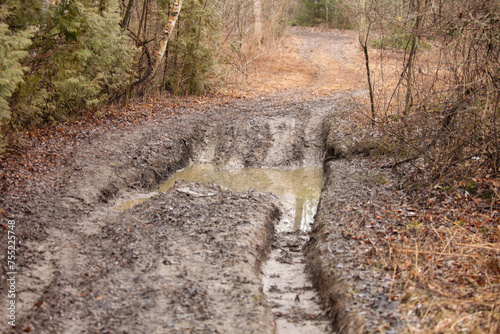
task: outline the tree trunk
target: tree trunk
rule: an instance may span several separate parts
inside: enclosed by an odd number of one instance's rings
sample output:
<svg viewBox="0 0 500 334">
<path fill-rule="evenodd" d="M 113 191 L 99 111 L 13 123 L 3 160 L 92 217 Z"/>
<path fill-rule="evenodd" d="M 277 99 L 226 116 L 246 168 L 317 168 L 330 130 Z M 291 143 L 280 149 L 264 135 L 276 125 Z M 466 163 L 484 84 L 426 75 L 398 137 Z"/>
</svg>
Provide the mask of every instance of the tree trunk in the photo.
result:
<svg viewBox="0 0 500 334">
<path fill-rule="evenodd" d="M 140 20 L 137 34 L 136 39 L 136 47 L 139 47 L 140 44 L 140 40 L 143 27 L 144 26 L 146 25 L 146 17 L 148 9 L 149 4 L 149 0 L 144 0 L 143 5 L 143 7 Z"/>
<path fill-rule="evenodd" d="M 367 40 L 366 25 L 366 7 L 365 0 L 361 0 L 361 9 L 360 26 L 360 30 L 359 32 L 360 36 L 359 38 L 362 45 L 363 45 L 363 42 L 361 41 L 365 41 Z"/>
<path fill-rule="evenodd" d="M 365 0 L 361 0 L 361 7 L 362 11 L 361 16 L 359 41 L 364 53 L 365 57 L 365 64 L 367 75 L 368 86 L 369 90 L 371 114 L 372 124 L 375 124 L 376 120 L 376 115 L 374 101 L 374 96 L 369 63 L 368 42 L 371 24 L 369 19 L 367 24 L 366 20 L 366 7 Z"/>
<path fill-rule="evenodd" d="M 130 21 L 131 14 L 134 1 L 135 0 L 129 0 L 128 4 L 126 8 L 126 12 L 125 13 L 122 22 L 122 29 L 125 30 L 128 28 Z"/>
<path fill-rule="evenodd" d="M 146 13 L 148 9 L 148 4 L 149 0 L 144 0 L 143 5 L 143 7 L 140 20 L 137 34 L 136 39 L 136 47 L 139 47 L 140 43 L 140 39 L 143 25 L 145 24 Z M 127 86 L 125 98 L 125 106 L 128 106 L 128 103 L 131 96 L 131 91 L 132 87 L 134 84 L 134 72 L 132 72 L 130 78 L 129 83 Z M 135 59 L 133 63 L 137 63 L 138 59 Z"/>
<path fill-rule="evenodd" d="M 376 122 L 376 115 L 374 101 L 374 95 L 373 88 L 371 80 L 370 68 L 369 63 L 369 59 L 367 43 L 365 43 L 362 47 L 365 57 L 365 63 L 367 75 L 367 79 L 368 83 L 370 100 L 371 114 L 372 124 L 374 125 Z"/>
<path fill-rule="evenodd" d="M 254 8 L 254 15 L 255 19 L 254 24 L 254 34 L 258 45 L 260 46 L 262 39 L 262 4 L 261 0 L 253 0 Z"/>
<path fill-rule="evenodd" d="M 169 17 L 165 28 L 162 34 L 160 39 L 159 46 L 156 52 L 156 57 L 154 62 L 152 74 L 155 75 L 163 59 L 167 46 L 170 36 L 174 28 L 177 21 L 178 16 L 181 10 L 183 0 L 175 0 L 174 5 Z"/>
<path fill-rule="evenodd" d="M 414 75 L 413 70 L 415 57 L 419 40 L 419 33 L 421 18 L 421 0 L 416 0 L 416 15 L 414 27 L 411 33 L 410 41 L 411 45 L 407 63 L 407 87 L 404 114 L 405 118 L 409 113 L 413 102 L 412 89 L 413 91 Z"/>
<path fill-rule="evenodd" d="M 327 28 L 331 27 L 330 26 L 329 21 L 328 9 L 329 11 L 328 4 L 328 0 L 326 0 L 325 3 L 325 17 Z"/>
</svg>

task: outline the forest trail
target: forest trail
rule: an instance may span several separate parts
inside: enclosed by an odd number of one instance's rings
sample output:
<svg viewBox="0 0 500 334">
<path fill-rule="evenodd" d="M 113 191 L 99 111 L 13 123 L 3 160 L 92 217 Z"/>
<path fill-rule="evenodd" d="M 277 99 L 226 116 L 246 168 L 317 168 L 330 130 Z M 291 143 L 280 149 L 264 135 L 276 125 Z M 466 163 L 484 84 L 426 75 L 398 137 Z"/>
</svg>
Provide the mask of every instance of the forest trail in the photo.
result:
<svg viewBox="0 0 500 334">
<path fill-rule="evenodd" d="M 366 89 L 366 80 L 364 70 L 363 56 L 360 50 L 356 32 L 348 30 L 325 30 L 317 28 L 292 27 L 287 29 L 285 36 L 278 47 L 264 52 L 250 64 L 248 72 L 248 79 L 244 81 L 243 91 L 254 96 L 260 96 L 272 93 L 278 93 L 284 95 L 298 95 L 302 98 L 311 98 L 328 95 L 341 91 L 349 92 Z"/>
<path fill-rule="evenodd" d="M 23 229 L 19 242 L 17 326 L 14 332 L 59 333 L 217 333 L 275 333 L 276 316 L 264 296 L 261 270 L 276 236 L 274 229 L 284 211 L 276 196 L 254 192 L 238 192 L 219 186 L 185 182 L 124 212 L 113 209 L 123 200 L 151 195 L 151 190 L 174 172 L 193 163 L 213 163 L 222 168 L 262 167 L 288 169 L 306 165 L 322 166 L 326 149 L 325 120 L 353 112 L 350 93 L 364 94 L 362 68 L 354 34 L 349 32 L 292 28 L 282 47 L 256 61 L 253 76 L 239 100 L 209 107 L 183 105 L 156 113 L 154 118 L 142 120 L 121 128 L 101 130 L 97 128 L 83 140 L 67 147 L 58 164 L 53 175 L 34 176 L 21 196 L 5 196 L 2 205 L 10 210 Z M 277 247 L 302 250 L 308 238 L 304 233 L 282 235 Z M 325 320 L 324 314 L 301 314 L 319 321 L 322 330 L 340 327 Z M 359 182 L 355 173 L 346 173 L 357 168 L 352 164 L 335 170 L 353 176 L 352 182 Z M 354 197 L 356 189 L 332 189 Z M 289 317 L 295 321 L 302 319 L 300 314 Z M 306 266 L 311 266 L 310 259 L 305 256 Z M 333 320 L 332 309 L 326 309 Z"/>
</svg>

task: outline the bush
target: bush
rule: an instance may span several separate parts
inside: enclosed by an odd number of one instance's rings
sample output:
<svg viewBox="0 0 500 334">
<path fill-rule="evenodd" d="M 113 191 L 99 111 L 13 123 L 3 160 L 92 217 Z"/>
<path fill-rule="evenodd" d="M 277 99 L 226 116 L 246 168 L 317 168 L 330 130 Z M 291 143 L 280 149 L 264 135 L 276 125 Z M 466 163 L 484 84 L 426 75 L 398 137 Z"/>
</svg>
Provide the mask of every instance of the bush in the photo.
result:
<svg viewBox="0 0 500 334">
<path fill-rule="evenodd" d="M 301 0 L 297 2 L 295 19 L 292 25 L 305 26 L 319 26 L 324 25 L 335 28 L 344 29 L 352 29 L 352 25 L 350 22 L 345 10 L 345 5 L 343 0 Z"/>
<path fill-rule="evenodd" d="M 380 49 L 387 49 L 389 48 L 403 50 L 408 50 L 410 46 L 411 40 L 410 42 L 411 36 L 410 34 L 401 34 L 395 33 L 389 36 L 383 36 L 381 39 L 373 38 L 370 40 L 370 44 L 373 48 Z M 420 41 L 418 44 L 419 49 L 424 50 L 430 49 L 432 46 L 431 44 L 426 42 Z"/>
<path fill-rule="evenodd" d="M 102 11 L 90 1 L 76 0 L 69 0 L 56 7 L 37 11 L 38 16 L 33 16 L 29 22 L 22 12 L 28 7 L 33 10 L 33 4 L 16 5 L 12 0 L 12 15 L 9 19 L 11 26 L 22 24 L 27 28 L 36 29 L 28 61 L 29 71 L 11 100 L 11 110 L 12 116 L 10 124 L 14 128 L 24 127 L 30 124 L 63 120 L 80 113 L 87 108 L 105 102 L 114 94 L 123 89 L 131 67 L 135 51 L 119 27 L 120 18 L 117 12 L 117 3 L 113 1 L 108 2 L 108 8 Z"/>
<path fill-rule="evenodd" d="M 29 54 L 26 50 L 31 44 L 32 31 L 28 30 L 12 31 L 7 24 L 3 22 L 8 15 L 6 8 L 0 5 L 0 131 L 4 128 L 5 124 L 10 120 L 10 109 L 8 101 L 19 85 L 23 80 L 23 73 L 29 69 L 22 66 L 21 61 Z M 3 132 L 0 132 L 0 158 L 6 150 L 6 145 Z"/>
</svg>

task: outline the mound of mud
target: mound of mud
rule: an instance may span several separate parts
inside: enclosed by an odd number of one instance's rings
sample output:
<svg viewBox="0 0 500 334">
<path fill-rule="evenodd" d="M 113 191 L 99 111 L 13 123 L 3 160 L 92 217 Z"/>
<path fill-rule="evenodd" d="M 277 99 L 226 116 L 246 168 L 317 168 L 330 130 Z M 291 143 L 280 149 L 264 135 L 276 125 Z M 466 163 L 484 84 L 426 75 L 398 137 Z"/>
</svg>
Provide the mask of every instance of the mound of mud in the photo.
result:
<svg viewBox="0 0 500 334">
<path fill-rule="evenodd" d="M 138 333 L 272 333 L 274 326 L 273 316 L 266 304 L 259 275 L 260 263 L 266 256 L 273 238 L 274 222 L 280 218 L 279 204 L 272 196 L 254 192 L 240 193 L 190 182 L 178 181 L 173 189 L 108 221 L 100 234 L 89 238 L 87 249 L 95 254 L 94 268 L 83 268 L 72 284 L 64 286 L 64 293 L 46 293 L 36 311 L 31 314 L 31 330 L 45 332 Z M 68 331 L 69 322 L 72 330 Z"/>
</svg>

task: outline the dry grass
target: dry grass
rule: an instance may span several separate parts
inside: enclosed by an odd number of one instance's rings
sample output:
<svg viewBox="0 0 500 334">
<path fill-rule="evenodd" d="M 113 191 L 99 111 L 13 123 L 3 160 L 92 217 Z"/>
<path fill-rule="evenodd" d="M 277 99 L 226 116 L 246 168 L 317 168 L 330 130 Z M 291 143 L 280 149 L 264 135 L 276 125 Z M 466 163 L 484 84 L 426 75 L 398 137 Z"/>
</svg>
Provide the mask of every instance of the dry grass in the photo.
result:
<svg viewBox="0 0 500 334">
<path fill-rule="evenodd" d="M 418 159 L 398 166 L 405 175 L 415 177 L 411 183 L 416 194 L 406 196 L 406 204 L 401 205 L 395 200 L 381 201 L 371 209 L 377 213 L 366 213 L 375 222 L 379 222 L 384 231 L 367 239 L 374 249 L 367 256 L 367 262 L 375 268 L 384 268 L 394 279 L 388 298 L 400 300 L 403 313 L 417 315 L 420 325 L 412 325 L 409 317 L 407 329 L 408 333 L 500 333 L 500 180 L 487 174 L 487 166 L 483 164 L 483 158 L 469 159 L 456 164 L 443 158 L 454 148 L 451 133 L 447 141 L 448 146 L 438 145 L 434 149 L 422 152 L 428 160 Z M 436 101 L 420 101 L 423 105 L 403 123 L 392 116 L 403 111 L 405 102 L 404 87 L 398 91 L 405 52 L 397 50 L 371 50 L 372 67 L 376 83 L 376 102 L 382 115 L 380 127 L 385 135 L 384 147 L 399 154 L 394 161 L 404 160 L 409 152 L 429 145 L 437 135 L 433 126 L 439 131 L 439 117 L 430 118 L 432 110 L 424 109 Z M 433 73 L 439 68 L 438 81 L 434 82 L 435 91 L 446 87 L 446 70 L 440 67 L 438 49 L 425 50 L 419 57 L 422 65 L 420 74 Z M 431 75 L 420 75 L 415 86 L 421 89 L 428 84 Z M 456 134 L 457 138 L 466 137 L 475 127 L 471 120 L 469 127 L 461 128 L 461 133 Z M 365 115 L 362 125 L 369 128 L 368 107 L 360 111 Z M 431 184 L 433 172 L 442 170 L 445 174 L 433 174 L 441 177 Z M 463 156 L 478 156 L 463 146 Z M 394 142 L 402 146 L 394 149 Z"/>
<path fill-rule="evenodd" d="M 404 61 L 406 55 L 404 51 L 396 49 L 389 49 L 387 50 L 370 48 L 369 50 L 371 72 L 375 96 L 375 102 L 380 116 L 386 116 L 400 113 L 405 107 L 406 79 L 403 75 Z M 432 87 L 433 94 L 439 95 L 439 90 L 445 88 L 447 83 L 447 78 L 450 74 L 444 65 L 439 61 L 440 57 L 440 50 L 437 48 L 430 48 L 419 52 L 417 56 L 418 65 L 416 68 L 417 74 L 415 77 L 414 87 L 416 96 L 414 102 L 416 104 L 422 104 L 423 108 L 428 101 L 418 100 L 424 93 L 429 94 L 428 87 Z"/>
<path fill-rule="evenodd" d="M 303 41 L 299 38 L 295 36 L 288 36 L 282 41 L 283 45 L 281 49 L 266 50 L 261 57 L 256 60 L 249 69 L 248 78 L 245 83 L 246 89 L 261 93 L 272 91 L 286 90 L 302 88 L 313 84 L 315 78 L 318 74 L 316 68 L 312 66 L 303 58 L 299 54 Z"/>
<path fill-rule="evenodd" d="M 500 217 L 497 211 L 481 212 L 476 205 L 468 205 L 472 200 L 463 198 L 458 200 L 455 193 L 455 199 L 449 197 L 440 203 L 424 206 L 414 205 L 406 212 L 410 215 L 402 220 L 395 232 L 396 237 L 386 237 L 383 243 L 384 252 L 379 253 L 380 261 L 387 264 L 386 268 L 393 273 L 392 298 L 400 298 L 405 313 L 412 312 L 419 317 L 421 324 L 418 328 L 408 328 L 413 333 L 498 333 L 500 328 Z"/>
</svg>

